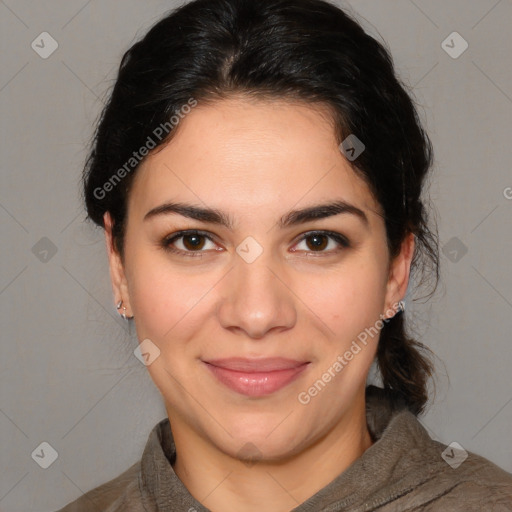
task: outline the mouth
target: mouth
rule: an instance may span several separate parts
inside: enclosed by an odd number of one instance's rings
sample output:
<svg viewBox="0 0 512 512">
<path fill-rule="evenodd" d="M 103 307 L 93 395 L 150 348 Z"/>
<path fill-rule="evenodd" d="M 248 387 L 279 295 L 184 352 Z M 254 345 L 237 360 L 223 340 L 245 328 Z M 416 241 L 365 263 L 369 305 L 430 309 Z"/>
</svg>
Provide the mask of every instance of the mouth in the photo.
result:
<svg viewBox="0 0 512 512">
<path fill-rule="evenodd" d="M 210 372 L 215 376 L 218 381 L 232 390 L 245 396 L 256 397 L 269 395 L 278 391 L 293 382 L 309 365 L 309 361 L 300 361 L 282 358 L 253 359 L 243 358 L 230 358 L 205 361 L 202 361 Z"/>
</svg>

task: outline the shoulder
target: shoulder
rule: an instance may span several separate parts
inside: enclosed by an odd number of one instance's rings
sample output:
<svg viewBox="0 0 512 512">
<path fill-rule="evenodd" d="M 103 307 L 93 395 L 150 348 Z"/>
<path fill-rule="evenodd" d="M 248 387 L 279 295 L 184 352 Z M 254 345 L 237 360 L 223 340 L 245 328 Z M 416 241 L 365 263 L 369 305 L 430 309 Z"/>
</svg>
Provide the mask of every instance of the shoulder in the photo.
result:
<svg viewBox="0 0 512 512">
<path fill-rule="evenodd" d="M 138 461 L 117 477 L 89 491 L 57 512 L 89 512 L 93 510 L 100 512 L 116 512 L 119 510 L 134 512 L 144 511 L 140 499 L 140 494 L 138 480 L 141 462 Z"/>
<path fill-rule="evenodd" d="M 458 443 L 445 444 L 431 438 L 417 419 L 412 420 L 411 415 L 407 423 L 412 430 L 423 430 L 422 434 L 415 433 L 416 440 L 423 440 L 417 444 L 417 448 L 410 451 L 406 457 L 409 472 L 417 473 L 417 485 L 411 492 L 412 503 L 422 503 L 422 510 L 479 511 L 483 510 L 498 511 L 512 511 L 512 475 L 482 456 L 466 450 Z"/>
<path fill-rule="evenodd" d="M 444 490 L 438 496 L 436 506 L 444 506 L 448 511 L 450 506 L 454 510 L 483 510 L 485 505 L 485 510 L 507 510 L 512 511 L 512 475 L 480 455 L 467 451 L 455 442 L 447 445 L 431 439 L 430 448 L 430 457 L 436 457 L 429 465 L 430 478 L 424 484 L 424 489 L 433 488 Z M 455 508 L 456 503 L 461 508 Z"/>
<path fill-rule="evenodd" d="M 464 448 L 458 443 L 445 444 L 432 438 L 422 424 L 421 420 L 403 404 L 379 388 L 368 389 L 367 412 L 368 426 L 378 440 L 373 447 L 369 447 L 366 467 L 370 463 L 375 474 L 385 474 L 377 493 L 387 504 L 381 512 L 395 511 L 399 507 L 404 510 L 433 512 L 438 510 L 455 511 L 512 511 L 512 475 L 485 458 Z"/>
</svg>

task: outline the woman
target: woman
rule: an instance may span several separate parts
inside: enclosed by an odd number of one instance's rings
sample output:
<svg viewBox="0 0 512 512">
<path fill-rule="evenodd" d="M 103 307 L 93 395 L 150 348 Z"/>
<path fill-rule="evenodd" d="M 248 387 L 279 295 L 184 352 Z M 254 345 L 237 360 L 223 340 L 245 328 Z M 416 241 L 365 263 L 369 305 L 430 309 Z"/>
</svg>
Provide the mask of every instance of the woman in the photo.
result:
<svg viewBox="0 0 512 512">
<path fill-rule="evenodd" d="M 105 229 L 115 302 L 120 314 L 136 325 L 140 357 L 162 395 L 168 416 L 153 428 L 141 460 L 117 478 L 83 496 L 62 511 L 283 511 L 512 510 L 512 476 L 483 458 L 432 440 L 417 419 L 428 401 L 427 384 L 434 370 L 423 346 L 408 336 L 404 319 L 404 299 L 412 269 L 438 281 L 438 240 L 428 225 L 428 211 L 420 197 L 432 162 L 432 147 L 420 124 L 413 102 L 397 78 L 388 52 L 342 10 L 321 0 L 195 0 L 166 16 L 123 56 L 113 93 L 102 115 L 84 176 L 85 202 L 90 219 Z M 380 371 L 382 388 L 365 385 L 374 359 Z"/>
</svg>

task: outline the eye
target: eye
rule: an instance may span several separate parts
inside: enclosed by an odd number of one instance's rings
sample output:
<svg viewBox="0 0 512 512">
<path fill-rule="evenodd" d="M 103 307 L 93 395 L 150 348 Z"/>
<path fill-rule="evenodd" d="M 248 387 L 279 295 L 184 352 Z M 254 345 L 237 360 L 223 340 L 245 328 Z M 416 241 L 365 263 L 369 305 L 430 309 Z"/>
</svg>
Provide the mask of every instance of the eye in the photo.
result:
<svg viewBox="0 0 512 512">
<path fill-rule="evenodd" d="M 202 256 L 206 245 L 206 250 L 219 250 L 213 240 L 211 236 L 203 232 L 195 230 L 189 230 L 176 233 L 163 239 L 161 244 L 164 249 L 171 252 L 188 256 Z M 208 243 L 213 245 L 209 248 L 207 247 Z"/>
<path fill-rule="evenodd" d="M 209 250 L 217 251 L 222 250 L 218 248 L 210 234 L 196 230 L 187 230 L 178 232 L 163 239 L 160 244 L 165 250 L 176 254 L 193 257 L 200 257 Z M 334 253 L 344 248 L 350 247 L 350 243 L 347 238 L 339 233 L 328 231 L 315 231 L 304 234 L 291 252 L 302 251 L 313 253 Z M 306 247 L 302 249 L 299 247 L 302 242 Z M 208 243 L 212 245 L 209 248 Z"/>
<path fill-rule="evenodd" d="M 336 252 L 342 248 L 347 248 L 351 246 L 347 238 L 338 233 L 329 231 L 316 231 L 314 232 L 310 232 L 303 235 L 296 247 L 303 243 L 306 245 L 305 251 L 309 252 L 328 253 Z M 293 249 L 294 253 L 297 249 Z"/>
</svg>

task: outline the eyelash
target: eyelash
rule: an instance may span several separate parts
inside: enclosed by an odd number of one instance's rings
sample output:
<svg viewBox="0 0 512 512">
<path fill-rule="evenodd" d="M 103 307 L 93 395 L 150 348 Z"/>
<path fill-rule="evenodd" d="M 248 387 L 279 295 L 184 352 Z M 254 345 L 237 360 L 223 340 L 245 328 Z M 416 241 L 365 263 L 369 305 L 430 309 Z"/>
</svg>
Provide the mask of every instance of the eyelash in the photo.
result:
<svg viewBox="0 0 512 512">
<path fill-rule="evenodd" d="M 204 237 L 215 244 L 215 242 L 212 237 L 206 232 L 198 230 L 186 230 L 184 231 L 180 231 L 163 239 L 160 244 L 164 250 L 172 253 L 189 257 L 202 257 L 202 253 L 207 252 L 202 250 L 194 251 L 183 251 L 172 246 L 171 244 L 178 240 L 187 236 L 191 236 L 195 235 Z M 304 234 L 297 243 L 297 244 L 307 239 L 307 238 L 320 235 L 330 237 L 344 249 L 349 248 L 351 245 L 348 239 L 339 233 L 324 230 L 322 231 L 311 231 Z M 324 251 L 305 251 L 309 254 L 329 254 L 339 252 L 340 248 L 336 250 Z"/>
</svg>

